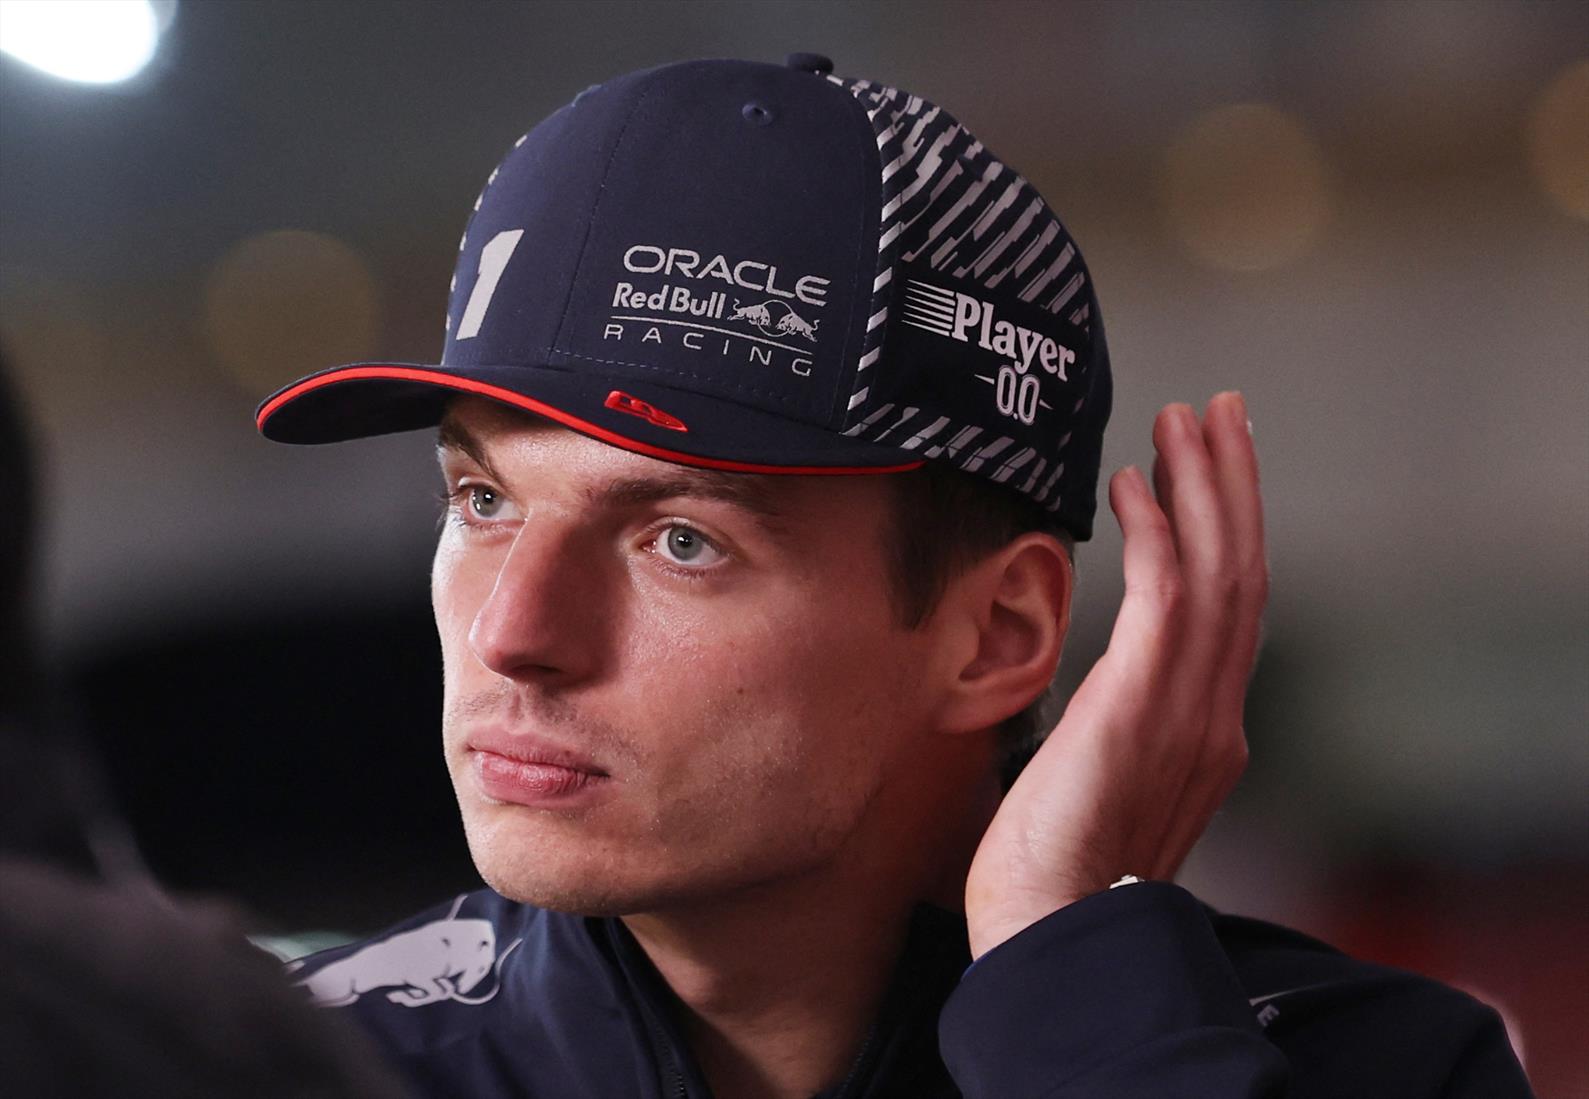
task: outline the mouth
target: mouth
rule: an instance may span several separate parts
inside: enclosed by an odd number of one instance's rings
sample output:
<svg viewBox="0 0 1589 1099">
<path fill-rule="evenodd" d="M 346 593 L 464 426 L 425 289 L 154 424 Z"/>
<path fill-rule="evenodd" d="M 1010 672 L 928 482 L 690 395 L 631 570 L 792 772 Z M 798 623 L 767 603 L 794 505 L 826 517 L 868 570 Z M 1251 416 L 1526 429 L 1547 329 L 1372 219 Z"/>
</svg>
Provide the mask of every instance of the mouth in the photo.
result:
<svg viewBox="0 0 1589 1099">
<path fill-rule="evenodd" d="M 609 773 L 587 757 L 568 749 L 529 737 L 483 734 L 468 740 L 467 751 L 470 772 L 479 791 L 490 801 L 536 807 L 568 803 L 583 794 L 610 783 Z"/>
</svg>

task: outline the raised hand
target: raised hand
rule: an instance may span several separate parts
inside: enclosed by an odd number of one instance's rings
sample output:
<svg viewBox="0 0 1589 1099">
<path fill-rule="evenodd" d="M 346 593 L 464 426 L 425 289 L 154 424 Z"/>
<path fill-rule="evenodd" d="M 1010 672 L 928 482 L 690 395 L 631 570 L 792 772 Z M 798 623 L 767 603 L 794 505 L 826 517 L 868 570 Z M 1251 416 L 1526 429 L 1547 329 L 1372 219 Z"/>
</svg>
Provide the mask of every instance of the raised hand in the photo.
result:
<svg viewBox="0 0 1589 1099">
<path fill-rule="evenodd" d="M 1201 424 L 1190 405 L 1168 405 L 1154 421 L 1154 490 L 1134 466 L 1120 471 L 1109 482 L 1110 504 L 1122 529 L 1125 594 L 1107 649 L 1076 692 L 1061 720 L 1009 791 L 979 845 L 966 882 L 966 910 L 974 958 L 1064 905 L 1105 889 L 1123 875 L 1171 879 L 1245 768 L 1247 752 L 1242 723 L 1246 689 L 1253 668 L 1268 585 L 1257 467 L 1245 405 L 1239 394 L 1224 392 L 1210 401 Z"/>
</svg>

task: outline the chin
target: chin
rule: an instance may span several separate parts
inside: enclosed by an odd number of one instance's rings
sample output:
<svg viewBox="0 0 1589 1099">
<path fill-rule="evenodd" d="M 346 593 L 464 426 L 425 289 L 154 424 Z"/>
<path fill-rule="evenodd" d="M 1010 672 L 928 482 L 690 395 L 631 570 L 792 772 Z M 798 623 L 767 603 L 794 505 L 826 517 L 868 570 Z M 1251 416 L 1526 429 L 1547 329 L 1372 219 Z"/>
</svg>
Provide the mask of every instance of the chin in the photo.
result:
<svg viewBox="0 0 1589 1099">
<path fill-rule="evenodd" d="M 493 890 L 510 900 L 545 910 L 585 917 L 616 917 L 647 910 L 651 907 L 644 896 L 637 896 L 618 890 L 589 888 L 590 883 L 557 882 L 539 878 L 527 880 L 521 875 L 510 872 L 499 874 L 496 867 L 480 866 L 481 877 Z"/>
<path fill-rule="evenodd" d="M 483 880 L 503 897 L 543 909 L 585 916 L 624 916 L 658 912 L 709 902 L 802 874 L 821 861 L 810 852 L 781 848 L 764 841 L 706 846 L 689 843 L 668 843 L 648 834 L 600 838 L 591 835 L 576 822 L 527 819 L 517 814 L 475 810 L 465 814 L 465 830 L 472 857 Z"/>
<path fill-rule="evenodd" d="M 712 890 L 702 882 L 677 875 L 664 883 L 649 875 L 640 878 L 632 877 L 619 868 L 583 869 L 569 865 L 534 864 L 517 851 L 505 857 L 472 849 L 478 871 L 485 883 L 507 899 L 547 910 L 591 917 L 625 916 L 657 911 L 701 898 Z"/>
<path fill-rule="evenodd" d="M 645 910 L 665 892 L 654 881 L 638 880 L 634 844 L 597 840 L 575 822 L 528 815 L 525 811 L 504 807 L 479 806 L 464 813 L 466 839 L 478 873 L 491 888 L 508 899 L 550 910 L 588 916 L 618 915 Z M 655 859 L 650 872 L 643 877 L 655 877 Z"/>
</svg>

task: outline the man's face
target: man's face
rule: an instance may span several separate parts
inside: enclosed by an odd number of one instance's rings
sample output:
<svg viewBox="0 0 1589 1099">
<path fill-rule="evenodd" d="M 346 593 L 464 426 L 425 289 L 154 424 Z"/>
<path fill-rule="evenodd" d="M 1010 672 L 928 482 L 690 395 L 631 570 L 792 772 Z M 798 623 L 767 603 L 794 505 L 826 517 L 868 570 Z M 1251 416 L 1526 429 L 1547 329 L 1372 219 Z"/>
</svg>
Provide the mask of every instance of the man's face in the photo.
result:
<svg viewBox="0 0 1589 1099">
<path fill-rule="evenodd" d="M 433 600 L 445 667 L 444 746 L 472 853 L 484 878 L 502 894 L 545 907 L 595 914 L 648 911 L 806 872 L 829 860 L 864 828 L 878 827 L 871 812 L 880 788 L 907 773 L 931 714 L 931 691 L 916 689 L 931 634 L 897 624 L 884 568 L 891 492 L 882 476 L 754 477 L 691 469 L 624 451 L 490 402 L 468 397 L 456 403 L 444 426 L 440 454 L 450 502 L 433 567 Z"/>
</svg>

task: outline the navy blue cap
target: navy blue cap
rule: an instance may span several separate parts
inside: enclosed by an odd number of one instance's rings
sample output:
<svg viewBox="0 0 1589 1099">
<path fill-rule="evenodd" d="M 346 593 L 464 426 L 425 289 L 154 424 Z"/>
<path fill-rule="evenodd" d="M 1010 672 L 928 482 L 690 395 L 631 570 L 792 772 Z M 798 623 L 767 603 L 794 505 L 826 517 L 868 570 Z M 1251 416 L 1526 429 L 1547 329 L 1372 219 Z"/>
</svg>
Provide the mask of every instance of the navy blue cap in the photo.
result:
<svg viewBox="0 0 1589 1099">
<path fill-rule="evenodd" d="M 362 363 L 323 371 L 285 387 L 260 405 L 256 422 L 267 438 L 314 444 L 433 426 L 457 392 L 475 393 L 525 409 L 627 450 L 691 465 L 756 473 L 882 473 L 941 460 L 1019 491 L 1050 510 L 1077 539 L 1090 537 L 1102 436 L 1112 399 L 1107 354 L 1092 282 L 1070 236 L 1033 188 L 940 108 L 898 89 L 833 76 L 826 57 L 796 53 L 786 65 L 695 60 L 622 76 L 588 90 L 519 139 L 486 183 L 461 242 L 440 364 Z"/>
</svg>

